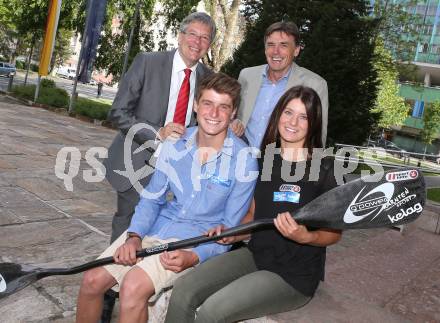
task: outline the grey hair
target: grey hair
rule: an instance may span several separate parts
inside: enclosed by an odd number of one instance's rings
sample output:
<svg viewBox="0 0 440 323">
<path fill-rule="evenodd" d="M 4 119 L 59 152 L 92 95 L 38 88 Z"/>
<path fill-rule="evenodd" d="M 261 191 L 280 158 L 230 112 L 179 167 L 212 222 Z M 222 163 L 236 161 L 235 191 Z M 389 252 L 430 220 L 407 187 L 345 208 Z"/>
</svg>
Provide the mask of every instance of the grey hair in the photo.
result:
<svg viewBox="0 0 440 323">
<path fill-rule="evenodd" d="M 187 26 L 193 22 L 199 22 L 205 24 L 209 26 L 211 30 L 211 36 L 210 34 L 211 43 L 214 39 L 216 34 L 216 27 L 215 23 L 211 17 L 207 14 L 203 12 L 195 12 L 188 15 L 188 16 L 184 18 L 180 25 L 179 31 L 182 32 L 186 32 Z"/>
</svg>

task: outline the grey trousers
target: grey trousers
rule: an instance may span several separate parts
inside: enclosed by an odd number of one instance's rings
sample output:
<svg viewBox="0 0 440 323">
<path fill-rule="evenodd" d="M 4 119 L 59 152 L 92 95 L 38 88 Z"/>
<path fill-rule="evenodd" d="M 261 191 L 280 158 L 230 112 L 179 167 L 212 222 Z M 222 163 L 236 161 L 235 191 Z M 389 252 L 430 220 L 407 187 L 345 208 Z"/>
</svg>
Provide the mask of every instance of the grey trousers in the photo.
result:
<svg viewBox="0 0 440 323">
<path fill-rule="evenodd" d="M 293 310 L 306 304 L 312 297 L 302 295 L 276 274 L 268 271 L 262 271 L 257 269 L 251 253 L 248 248 L 241 248 L 216 257 L 198 266 L 193 270 L 177 280 L 173 288 L 165 323 L 202 322 L 210 323 L 219 322 L 233 322 Z M 198 307 L 197 315 L 195 316 Z"/>
<path fill-rule="evenodd" d="M 112 223 L 112 230 L 111 239 L 110 243 L 112 243 L 129 227 L 131 219 L 134 213 L 136 205 L 138 204 L 140 198 L 139 194 L 133 186 L 129 190 L 122 192 L 117 191 L 117 210 L 113 218 Z"/>
</svg>

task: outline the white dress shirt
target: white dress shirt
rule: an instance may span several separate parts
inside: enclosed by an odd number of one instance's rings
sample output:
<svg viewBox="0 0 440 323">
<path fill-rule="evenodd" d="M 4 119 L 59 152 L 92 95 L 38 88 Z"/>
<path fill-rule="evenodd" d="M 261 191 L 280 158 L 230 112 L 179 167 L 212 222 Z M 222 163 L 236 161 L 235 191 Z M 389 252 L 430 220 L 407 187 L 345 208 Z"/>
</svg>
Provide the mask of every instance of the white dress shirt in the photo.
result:
<svg viewBox="0 0 440 323">
<path fill-rule="evenodd" d="M 166 117 L 165 124 L 166 125 L 173 120 L 174 115 L 179 92 L 184 79 L 185 75 L 184 71 L 187 67 L 180 55 L 179 50 L 176 50 L 173 60 L 173 65 L 171 77 L 170 90 L 167 113 Z M 190 77 L 190 91 L 189 96 L 188 107 L 185 122 L 185 126 L 188 126 L 190 122 L 192 113 L 194 98 L 196 79 L 196 70 L 198 63 L 193 66 L 189 68 L 192 70 Z"/>
</svg>

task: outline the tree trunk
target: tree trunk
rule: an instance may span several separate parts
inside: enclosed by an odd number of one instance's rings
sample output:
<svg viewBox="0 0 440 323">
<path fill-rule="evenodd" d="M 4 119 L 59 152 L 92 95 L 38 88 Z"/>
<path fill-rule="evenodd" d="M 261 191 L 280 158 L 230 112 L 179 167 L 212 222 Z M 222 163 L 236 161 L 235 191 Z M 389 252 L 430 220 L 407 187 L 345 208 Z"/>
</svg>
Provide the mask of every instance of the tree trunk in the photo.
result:
<svg viewBox="0 0 440 323">
<path fill-rule="evenodd" d="M 226 1 L 223 0 L 224 4 L 221 5 L 222 11 L 224 13 L 225 35 L 219 51 L 218 58 L 218 69 L 224 64 L 229 57 L 231 57 L 236 36 L 236 30 L 238 22 L 239 14 L 239 10 L 240 0 L 233 0 L 229 9 L 229 14 L 227 14 L 228 8 L 226 8 Z"/>
<path fill-rule="evenodd" d="M 227 0 L 205 0 L 204 3 L 206 9 L 216 23 L 217 29 L 217 37 L 211 48 L 211 65 L 215 71 L 218 71 L 221 67 L 232 55 L 234 46 L 241 42 L 241 37 L 237 37 L 237 31 L 239 16 L 239 7 L 241 3 L 241 0 L 233 0 L 229 5 Z"/>
<path fill-rule="evenodd" d="M 29 74 L 29 69 L 31 68 L 32 56 L 33 52 L 34 54 L 35 40 L 35 35 L 32 39 L 31 50 L 29 54 L 28 62 L 26 70 L 26 74 L 24 78 L 24 85 L 26 85 L 28 76 Z"/>
<path fill-rule="evenodd" d="M 33 40 L 31 45 L 30 52 L 28 59 L 26 73 L 24 83 L 25 86 L 27 83 L 28 76 L 31 63 L 32 57 L 34 46 L 34 42 Z"/>
</svg>

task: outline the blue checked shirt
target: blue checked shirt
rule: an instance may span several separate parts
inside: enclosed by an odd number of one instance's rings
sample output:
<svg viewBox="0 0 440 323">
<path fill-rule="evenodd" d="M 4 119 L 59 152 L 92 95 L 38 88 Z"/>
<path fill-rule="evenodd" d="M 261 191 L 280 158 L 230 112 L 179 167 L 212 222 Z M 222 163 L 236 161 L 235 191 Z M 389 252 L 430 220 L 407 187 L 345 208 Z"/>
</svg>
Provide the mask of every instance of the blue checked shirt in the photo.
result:
<svg viewBox="0 0 440 323">
<path fill-rule="evenodd" d="M 274 83 L 268 79 L 267 74 L 268 65 L 263 71 L 262 83 L 259 92 L 257 96 L 255 105 L 251 116 L 246 127 L 245 134 L 250 146 L 260 148 L 260 146 L 268 125 L 270 117 L 276 104 L 286 89 L 287 84 L 291 71 L 291 67 L 289 70 L 280 80 Z"/>
<path fill-rule="evenodd" d="M 236 160 L 239 154 L 244 156 L 242 149 L 249 149 L 242 140 L 237 138 L 229 129 L 222 150 L 215 154 L 204 164 L 200 165 L 197 155 L 197 146 L 196 139 L 197 127 L 188 128 L 184 136 L 176 142 L 165 141 L 156 163 L 156 169 L 148 185 L 143 191 L 130 225 L 127 231 L 136 233 L 143 237 L 147 235 L 165 239 L 171 238 L 184 239 L 204 234 L 209 229 L 220 224 L 230 227 L 236 226 L 248 210 L 252 198 L 258 171 L 257 161 L 250 153 L 246 154 L 246 159 L 240 157 L 240 161 Z M 201 263 L 211 257 L 227 251 L 229 247 L 212 242 L 196 246 L 193 250 L 198 256 Z M 171 191 L 174 198 L 168 198 Z"/>
</svg>

